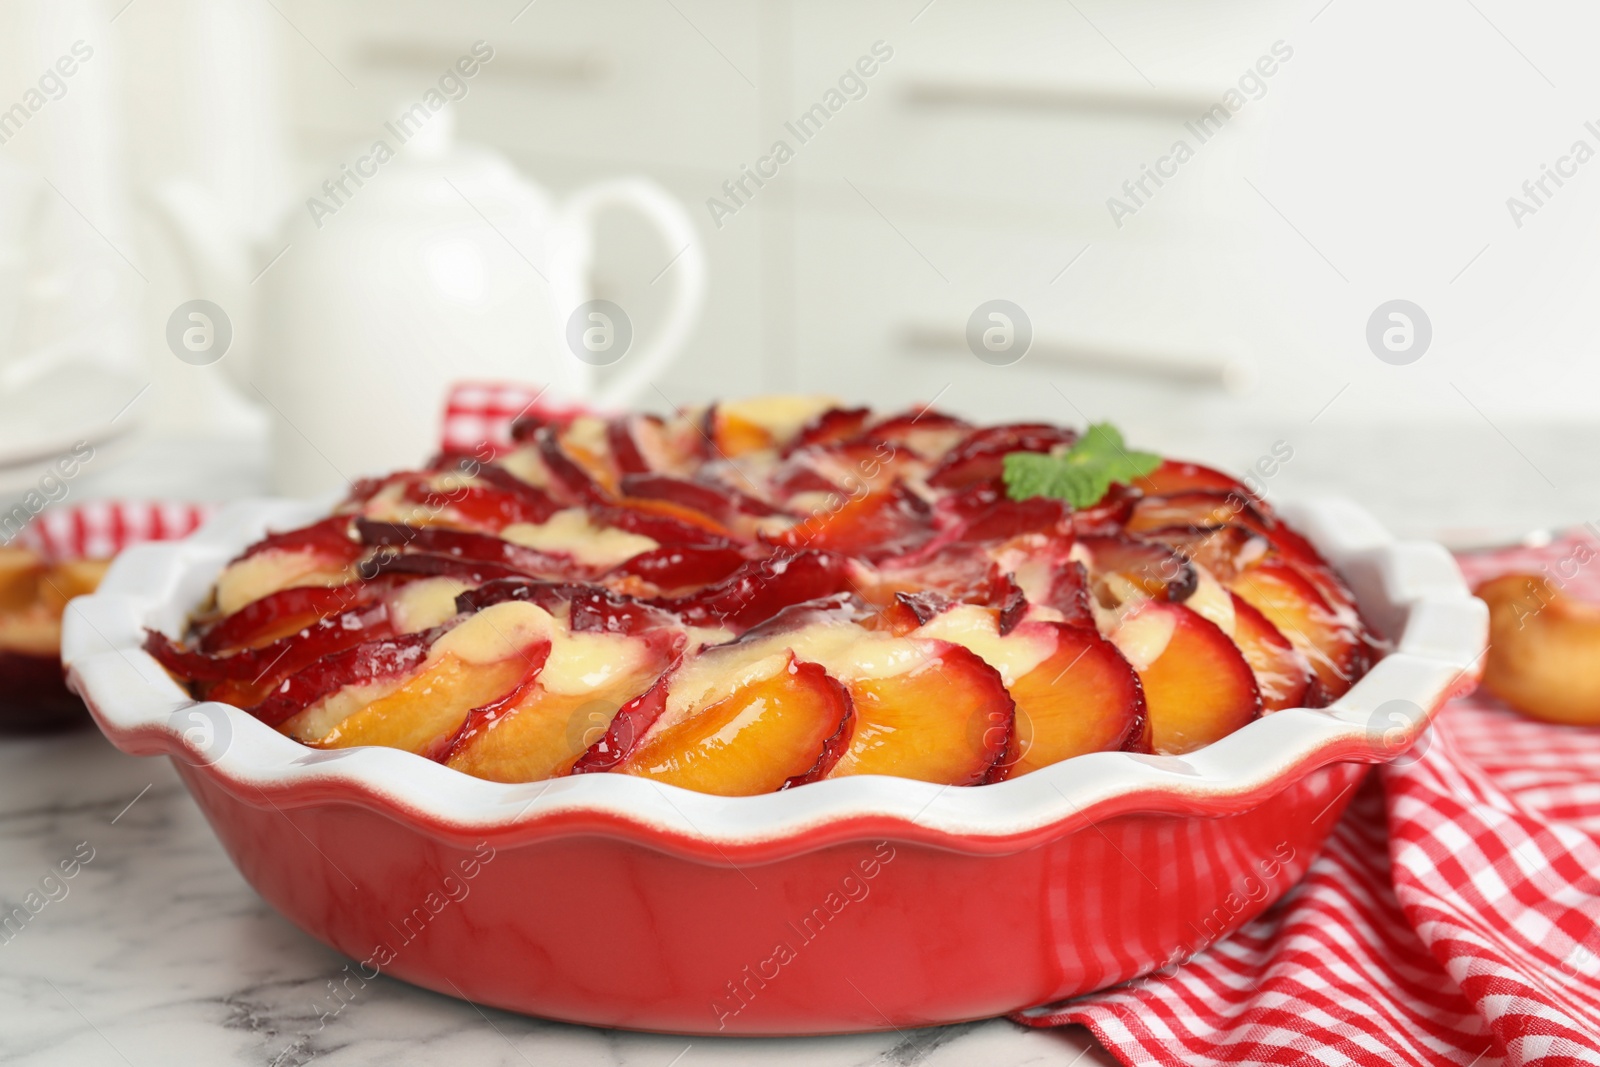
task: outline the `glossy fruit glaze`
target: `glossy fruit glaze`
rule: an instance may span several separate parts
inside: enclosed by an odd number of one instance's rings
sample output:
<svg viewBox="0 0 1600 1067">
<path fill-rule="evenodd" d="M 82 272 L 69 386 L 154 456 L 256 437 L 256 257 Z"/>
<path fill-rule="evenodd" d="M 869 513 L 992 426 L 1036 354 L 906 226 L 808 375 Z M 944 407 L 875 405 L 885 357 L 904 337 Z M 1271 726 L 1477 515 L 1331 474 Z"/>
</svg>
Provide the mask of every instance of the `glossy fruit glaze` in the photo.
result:
<svg viewBox="0 0 1600 1067">
<path fill-rule="evenodd" d="M 1082 509 L 1047 496 L 1012 499 L 1001 476 L 1009 453 L 1065 453 L 1079 438 L 1072 429 L 1034 423 L 981 427 L 928 409 L 883 417 L 802 397 L 716 405 L 676 417 L 567 415 L 520 422 L 517 447 L 498 455 L 443 455 L 428 468 L 361 482 L 327 519 L 264 537 L 225 569 L 185 645 L 152 631 L 145 647 L 197 697 L 232 704 L 312 748 L 389 745 L 496 782 L 529 782 L 573 774 L 624 773 L 722 796 L 755 795 L 848 775 L 890 775 L 961 787 L 1000 781 L 1088 752 L 1115 750 L 1175 755 L 1201 748 L 1270 711 L 1328 704 L 1366 671 L 1374 646 L 1340 575 L 1238 480 L 1195 464 L 1167 461 Z"/>
</svg>

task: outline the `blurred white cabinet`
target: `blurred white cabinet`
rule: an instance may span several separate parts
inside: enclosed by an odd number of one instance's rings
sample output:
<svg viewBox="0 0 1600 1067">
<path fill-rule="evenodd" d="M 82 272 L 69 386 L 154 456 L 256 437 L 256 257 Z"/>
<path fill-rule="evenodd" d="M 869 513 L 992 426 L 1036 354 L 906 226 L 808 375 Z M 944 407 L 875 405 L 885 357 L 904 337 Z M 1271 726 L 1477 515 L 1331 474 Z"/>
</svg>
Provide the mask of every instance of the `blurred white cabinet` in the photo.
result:
<svg viewBox="0 0 1600 1067">
<path fill-rule="evenodd" d="M 673 395 L 801 387 L 903 400 L 933 394 L 954 369 L 984 369 L 959 350 L 941 354 L 928 336 L 959 333 L 972 306 L 995 295 L 1015 299 L 1034 316 L 1040 340 L 1066 362 L 1039 361 L 1039 371 L 1072 383 L 1074 352 L 1092 353 L 1113 375 L 1089 374 L 1090 387 L 1113 383 L 1123 351 L 1180 368 L 1172 382 L 1186 391 L 1214 378 L 1218 361 L 1236 354 L 1201 244 L 1241 246 L 1247 226 L 1228 206 L 1237 132 L 1229 129 L 1119 230 L 1105 203 L 1169 149 L 1188 115 L 1203 112 L 1218 75 L 1246 66 L 1271 46 L 1271 5 L 1244 0 L 1199 14 L 1172 0 L 1141 0 L 1129 5 L 936 2 L 923 10 L 903 4 L 610 0 L 598 3 L 382 3 L 360 0 L 330 6 L 302 1 L 285 6 L 305 42 L 291 41 L 294 131 L 306 159 L 327 158 L 367 137 L 478 39 L 496 50 L 459 105 L 462 135 L 491 143 L 557 188 L 623 170 L 646 170 L 681 195 L 705 225 L 714 289 L 695 355 L 671 378 Z M 651 280 L 674 251 L 634 246 L 620 233 L 601 285 L 648 306 Z M 992 375 L 989 404 L 1002 406 L 1013 385 Z M 793 154 L 781 164 L 762 161 L 781 140 Z M 759 187 L 748 175 L 756 167 L 775 172 Z"/>
<path fill-rule="evenodd" d="M 1575 309 L 1598 272 L 1574 242 L 1597 212 L 1570 196 L 1561 220 L 1526 238 L 1506 226 L 1500 201 L 1570 137 L 1538 77 L 1473 10 L 1344 0 L 1330 9 L 1247 0 L 1200 4 L 1178 0 L 895 0 L 571 0 L 285 1 L 294 136 L 303 160 L 321 164 L 361 141 L 480 38 L 496 52 L 459 107 L 462 136 L 494 144 L 557 190 L 617 172 L 646 171 L 673 190 L 702 222 L 713 292 L 692 354 L 661 386 L 673 403 L 728 392 L 804 387 L 899 403 L 951 389 L 965 407 L 1059 415 L 1063 392 L 1085 412 L 1173 433 L 1184 424 L 1308 417 L 1352 384 L 1350 409 L 1395 417 L 1474 417 L 1448 386 L 1460 374 L 1489 402 L 1527 411 L 1600 410 L 1594 329 Z M 1370 309 L 1392 297 L 1415 299 L 1434 312 L 1438 355 L 1403 377 L 1371 357 L 1362 338 Z M 951 342 L 980 300 L 1013 299 L 1033 318 L 1037 349 L 1015 368 L 988 368 Z M 602 290 L 650 312 L 655 278 L 672 257 L 620 221 L 603 255 Z M 1574 33 L 1496 5 L 1485 14 L 1577 86 L 1584 75 L 1576 29 L 1595 21 L 1567 3 Z M 759 189 L 745 177 L 782 139 L 793 153 Z M 789 127 L 836 91 L 843 102 L 803 140 Z M 840 83 L 878 43 L 893 52 L 862 85 Z M 744 178 L 743 203 L 719 224 L 708 202 Z M 1196 125 L 1224 99 L 1238 105 L 1220 132 Z M 1515 376 L 1500 353 L 1518 345 L 1531 361 Z M 1138 208 L 1119 225 L 1107 202 L 1115 197 Z M 1182 140 L 1194 153 L 1180 165 L 1162 162 Z M 1555 375 L 1578 387 L 1551 392 L 1536 383 Z M 1458 284 L 1459 270 L 1483 248 L 1491 252 Z M 1123 184 L 1145 182 L 1138 201 Z"/>
</svg>

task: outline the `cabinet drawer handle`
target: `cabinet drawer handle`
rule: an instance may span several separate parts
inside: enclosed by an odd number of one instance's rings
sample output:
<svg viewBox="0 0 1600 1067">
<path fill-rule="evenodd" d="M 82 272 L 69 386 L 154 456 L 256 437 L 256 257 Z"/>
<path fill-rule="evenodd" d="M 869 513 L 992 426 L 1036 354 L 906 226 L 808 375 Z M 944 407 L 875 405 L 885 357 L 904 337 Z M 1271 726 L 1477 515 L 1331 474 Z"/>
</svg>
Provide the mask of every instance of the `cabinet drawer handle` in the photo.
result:
<svg viewBox="0 0 1600 1067">
<path fill-rule="evenodd" d="M 606 74 L 606 64 L 598 55 L 580 52 L 533 52 L 496 49 L 493 67 L 498 76 L 545 84 L 578 85 L 600 82 Z M 451 66 L 459 56 L 456 52 L 433 45 L 403 41 L 366 42 L 357 49 L 357 60 L 361 65 L 375 69 L 433 72 Z"/>
<path fill-rule="evenodd" d="M 1111 115 L 1148 118 L 1190 118 L 1206 111 L 1214 102 L 1199 92 L 1088 85 L 1081 86 L 930 79 L 913 79 L 903 86 L 903 97 L 909 105 L 925 108 L 965 107 L 1065 115 Z"/>
<path fill-rule="evenodd" d="M 1045 361 L 1052 365 L 1146 381 L 1215 388 L 1237 395 L 1247 390 L 1255 379 L 1250 363 L 1234 355 L 1211 352 L 1182 352 L 1035 336 L 1026 358 Z M 969 354 L 964 330 L 941 325 L 911 324 L 901 331 L 902 346 L 909 351 L 933 354 Z"/>
</svg>

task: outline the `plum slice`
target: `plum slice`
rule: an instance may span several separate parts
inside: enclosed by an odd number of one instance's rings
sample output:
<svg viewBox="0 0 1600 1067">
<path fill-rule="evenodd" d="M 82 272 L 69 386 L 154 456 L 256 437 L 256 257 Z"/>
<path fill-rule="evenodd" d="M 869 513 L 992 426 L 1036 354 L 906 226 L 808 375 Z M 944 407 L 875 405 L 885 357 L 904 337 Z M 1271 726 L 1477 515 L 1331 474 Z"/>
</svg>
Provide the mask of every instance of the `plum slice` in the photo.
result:
<svg viewBox="0 0 1600 1067">
<path fill-rule="evenodd" d="M 650 731 L 666 710 L 668 697 L 668 682 L 676 666 L 660 676 L 645 692 L 621 705 L 602 734 L 591 742 L 590 747 L 575 760 L 570 769 L 570 774 L 601 773 L 615 770 L 637 747 L 639 743 Z"/>
<path fill-rule="evenodd" d="M 774 496 L 785 501 L 789 510 L 798 510 L 798 502 L 794 498 L 805 493 L 829 494 L 854 498 L 890 485 L 921 464 L 909 452 L 890 443 L 864 437 L 842 442 L 806 446 L 787 455 L 774 470 L 769 479 Z"/>
<path fill-rule="evenodd" d="M 781 510 L 757 498 L 732 487 L 665 474 L 626 474 L 621 481 L 621 488 L 625 498 L 632 502 L 641 500 L 662 501 L 695 511 L 724 526 L 729 526 L 744 516 L 766 516 L 781 514 Z"/>
<path fill-rule="evenodd" d="M 650 583 L 661 591 L 680 591 L 692 587 L 699 587 L 723 580 L 749 560 L 743 552 L 731 546 L 715 545 L 666 545 L 638 554 L 606 572 L 606 578 L 636 578 Z"/>
<path fill-rule="evenodd" d="M 726 626 L 743 631 L 788 606 L 850 590 L 853 586 L 850 560 L 831 552 L 804 550 L 790 553 L 780 553 L 768 559 L 747 562 L 724 579 L 695 593 L 673 598 L 659 598 L 649 602 L 677 616 L 692 626 Z"/>
<path fill-rule="evenodd" d="M 298 586 L 280 590 L 250 602 L 237 611 L 220 619 L 202 631 L 197 647 L 203 652 L 211 654 L 269 644 L 314 624 L 323 617 L 360 609 L 373 603 L 384 590 L 382 583 L 353 582 L 335 586 Z"/>
<path fill-rule="evenodd" d="M 1182 524 L 1224 528 L 1240 526 L 1266 539 L 1276 554 L 1314 585 L 1328 606 L 1352 629 L 1361 629 L 1355 598 L 1340 577 L 1305 538 L 1274 517 L 1263 512 L 1241 495 L 1196 490 L 1140 501 L 1128 523 L 1128 531 L 1140 533 Z"/>
<path fill-rule="evenodd" d="M 347 686 L 367 686 L 399 677 L 423 662 L 437 633 L 425 631 L 367 641 L 316 661 L 280 683 L 268 697 L 248 710 L 267 725 L 277 727 L 317 702 Z"/>
<path fill-rule="evenodd" d="M 496 532 L 513 523 L 541 523 L 547 521 L 560 507 L 535 487 L 524 485 L 527 492 L 512 490 L 499 485 L 463 485 L 446 490 L 419 485 L 407 486 L 406 498 L 429 509 L 436 515 L 455 520 L 472 528 Z"/>
<path fill-rule="evenodd" d="M 716 795 L 742 796 L 773 792 L 814 769 L 852 712 L 849 694 L 819 664 L 798 661 L 793 653 L 786 652 L 767 657 L 726 693 L 649 732 L 616 767 L 617 771 Z"/>
<path fill-rule="evenodd" d="M 871 597 L 892 609 L 896 597 L 908 594 L 936 594 L 944 601 L 983 605 L 1000 609 L 1002 633 L 1010 630 L 1036 605 L 1060 611 L 1067 622 L 1077 625 L 1093 625 L 1085 568 L 1070 558 L 1071 541 L 1038 535 L 1025 535 L 979 553 L 964 545 L 949 545 L 911 561 L 887 561 L 876 572 Z"/>
<path fill-rule="evenodd" d="M 297 632 L 266 645 L 219 656 L 182 648 L 158 631 L 147 630 L 145 647 L 169 672 L 188 681 L 197 696 L 248 708 L 260 702 L 280 682 L 316 661 L 359 644 L 394 635 L 385 606 L 381 603 L 362 609 L 325 617 Z"/>
<path fill-rule="evenodd" d="M 273 534 L 254 544 L 226 567 L 216 582 L 216 599 L 219 611 L 229 615 L 253 601 L 284 588 L 299 586 L 344 584 L 350 577 L 350 567 L 362 554 L 362 546 L 349 534 L 351 519 L 349 515 L 336 515 L 300 529 Z"/>
<path fill-rule="evenodd" d="M 850 623 L 868 627 L 875 614 L 867 603 L 854 593 L 841 592 L 787 605 L 724 645 L 714 646 L 720 648 L 751 647 L 760 642 L 777 639 L 781 645 L 782 640 L 807 631 L 812 627 Z"/>
<path fill-rule="evenodd" d="M 782 664 L 810 664 L 841 690 L 855 710 L 846 729 L 822 739 L 810 736 L 810 760 L 784 749 L 795 761 L 784 765 L 783 784 L 796 785 L 826 777 L 873 773 L 894 774 L 947 784 L 975 784 L 987 774 L 1009 739 L 1013 706 L 998 672 L 967 648 L 946 640 L 898 637 L 886 631 L 866 629 L 857 622 L 860 607 L 841 597 L 791 608 L 784 619 L 750 632 L 732 643 L 703 650 L 676 667 L 655 689 L 619 712 L 607 737 L 580 761 L 580 770 L 635 767 L 658 738 L 709 725 L 684 726 L 758 679 L 770 678 Z M 992 613 L 985 616 L 992 634 Z"/>
<path fill-rule="evenodd" d="M 733 493 L 720 487 L 669 475 L 653 474 L 625 475 L 621 481 L 621 489 L 626 498 L 666 501 L 699 512 L 719 522 L 726 522 L 729 516 L 738 511 L 738 503 Z"/>
<path fill-rule="evenodd" d="M 606 427 L 606 438 L 608 450 L 619 475 L 650 473 L 653 467 L 646 455 L 648 448 L 642 445 L 639 438 L 643 425 L 648 423 L 659 429 L 660 419 L 654 416 L 640 415 L 628 415 L 609 420 Z"/>
<path fill-rule="evenodd" d="M 438 754 L 458 732 L 471 711 L 502 698 L 544 668 L 561 625 L 546 612 L 528 603 L 502 603 L 467 617 L 440 633 L 429 646 L 425 660 L 396 684 L 378 693 L 347 690 L 305 710 L 281 728 L 306 744 L 327 748 L 379 745 L 430 756 Z"/>
<path fill-rule="evenodd" d="M 1067 534 L 1073 531 L 1071 510 L 1064 501 L 1041 498 L 1015 501 L 1008 498 L 996 502 L 993 506 L 964 525 L 957 536 L 961 542 L 985 542 L 1005 540 L 1028 533 Z"/>
<path fill-rule="evenodd" d="M 1088 552 L 1090 559 L 1089 569 L 1091 577 L 1099 584 L 1113 575 L 1143 596 L 1178 602 L 1188 599 L 1195 591 L 1198 575 L 1192 563 L 1186 557 L 1161 543 L 1122 536 L 1095 535 L 1081 538 L 1076 542 Z"/>
<path fill-rule="evenodd" d="M 935 590 L 957 600 L 980 598 L 988 588 L 996 571 L 995 562 L 989 555 L 966 546 L 942 546 L 912 559 L 893 559 L 883 561 L 876 570 L 877 599 L 887 601 L 896 593 Z"/>
<path fill-rule="evenodd" d="M 973 431 L 973 426 L 960 418 L 928 408 L 885 417 L 870 423 L 862 435 L 862 439 L 885 442 L 913 453 L 916 457 L 931 462 L 937 462 Z"/>
<path fill-rule="evenodd" d="M 1035 533 L 1059 536 L 1102 534 L 1117 535 L 1136 498 L 1126 487 L 1113 485 L 1101 502 L 1087 509 L 1074 510 L 1065 501 L 1042 497 L 1012 500 L 998 476 L 973 482 L 939 500 L 936 506 L 943 524 L 951 531 L 951 539 L 957 542 L 990 542 Z"/>
<path fill-rule="evenodd" d="M 593 505 L 587 508 L 592 522 L 649 538 L 663 544 L 694 544 L 727 545 L 733 543 L 735 536 L 728 528 L 700 512 L 664 501 L 637 500 L 613 505 Z"/>
<path fill-rule="evenodd" d="M 497 564 L 528 575 L 573 577 L 582 574 L 582 569 L 571 560 L 551 555 L 486 534 L 432 526 L 417 527 L 357 518 L 356 529 L 363 545 L 391 550 L 387 555 L 409 549 L 423 555 L 441 556 L 463 561 Z M 379 555 L 372 566 L 376 573 L 395 569 L 394 565 L 386 562 L 386 555 Z"/>
<path fill-rule="evenodd" d="M 1320 689 L 1316 684 L 1316 676 L 1308 660 L 1265 616 L 1236 593 L 1232 593 L 1234 625 L 1230 635 L 1255 674 L 1262 697 L 1263 709 L 1268 712 L 1301 706 L 1315 706 Z"/>
<path fill-rule="evenodd" d="M 299 528 L 270 534 L 249 546 L 234 562 L 247 559 L 271 551 L 292 553 L 309 552 L 329 558 L 353 560 L 359 553 L 350 534 L 350 516 L 337 514 Z"/>
<path fill-rule="evenodd" d="M 1003 636 L 1020 624 L 1029 612 L 1030 604 L 1024 592 L 1011 574 L 998 572 L 991 568 L 991 582 L 983 591 L 972 590 L 961 602 L 938 590 L 928 589 L 916 592 L 896 592 L 893 599 L 868 624 L 903 637 L 961 603 L 989 606 L 998 609 L 998 631 Z"/>
<path fill-rule="evenodd" d="M 912 669 L 885 677 L 862 676 L 851 679 L 847 685 L 855 714 L 847 745 L 826 778 L 866 774 L 894 775 L 944 785 L 972 785 L 982 781 L 1005 750 L 1013 728 L 1013 701 L 996 670 L 969 649 L 947 642 L 917 642 L 925 651 Z"/>
<path fill-rule="evenodd" d="M 629 635 L 664 629 L 678 630 L 680 624 L 674 616 L 658 608 L 600 586 L 586 584 L 543 581 L 518 576 L 495 580 L 462 592 L 455 599 L 459 613 L 469 614 L 506 601 L 522 601 L 536 605 L 553 614 L 565 606 L 570 628 L 577 632 L 601 632 Z"/>
<path fill-rule="evenodd" d="M 678 645 L 602 631 L 574 632 L 553 632 L 550 650 L 539 672 L 527 675 L 516 690 L 496 702 L 471 711 L 440 757 L 443 763 L 473 776 L 501 782 L 533 781 L 564 775 L 609 728 L 618 710 L 649 689 L 674 657 Z"/>
<path fill-rule="evenodd" d="M 727 404 L 712 404 L 705 410 L 702 421 L 702 430 L 716 452 L 723 458 L 734 459 L 750 453 L 774 448 L 777 443 L 773 433 L 759 422 L 729 408 Z"/>
<path fill-rule="evenodd" d="M 1072 515 L 1074 531 L 1080 535 L 1087 535 L 1099 533 L 1121 533 L 1139 498 L 1138 491 L 1122 484 L 1113 484 L 1105 496 L 1097 503 L 1087 508 L 1074 511 Z"/>
<path fill-rule="evenodd" d="M 928 484 L 939 488 L 959 489 L 977 482 L 999 478 L 1002 472 L 1004 455 L 1017 452 L 1049 452 L 1053 447 L 1071 445 L 1078 437 L 1075 432 L 1047 424 L 1009 424 L 975 430 L 946 454 L 927 477 Z"/>
<path fill-rule="evenodd" d="M 955 601 L 936 590 L 923 590 L 918 592 L 898 592 L 894 594 L 894 599 L 866 623 L 870 628 L 883 630 L 898 636 L 905 636 L 930 621 L 938 615 L 954 606 Z"/>
<path fill-rule="evenodd" d="M 798 451 L 778 466 L 770 480 L 770 484 L 776 497 L 791 507 L 794 496 L 810 493 L 828 494 L 846 490 L 847 486 L 841 485 L 842 478 L 835 477 L 830 469 L 826 474 L 827 465 L 820 461 L 817 450 L 808 448 Z"/>
<path fill-rule="evenodd" d="M 1303 571 L 1283 559 L 1270 559 L 1243 572 L 1225 585 L 1258 611 L 1309 660 L 1324 695 L 1329 702 L 1344 694 L 1365 668 L 1368 649 L 1358 618 L 1331 605 L 1318 587 Z"/>
<path fill-rule="evenodd" d="M 563 506 L 542 489 L 523 480 L 504 467 L 497 464 L 488 464 L 481 468 L 476 477 L 490 487 L 504 492 L 517 499 L 515 504 L 506 505 L 528 515 L 527 521 L 538 523 L 546 521 Z"/>
<path fill-rule="evenodd" d="M 1145 498 L 1135 505 L 1127 523 L 1128 532 L 1141 534 L 1166 527 L 1189 525 L 1207 528 L 1240 526 L 1266 539 L 1276 550 L 1299 565 L 1314 567 L 1332 573 L 1327 563 L 1305 538 L 1263 509 L 1265 505 L 1241 492 L 1229 493 L 1205 490 L 1189 490 L 1165 496 Z"/>
<path fill-rule="evenodd" d="M 1186 606 L 1157 600 L 1137 601 L 1123 615 L 1109 637 L 1137 672 L 1145 695 L 1150 749 L 1159 754 L 1182 754 L 1221 739 L 1260 715 L 1263 702 L 1253 672 L 1236 645 L 1217 625 Z"/>
<path fill-rule="evenodd" d="M 669 423 L 654 415 L 633 414 L 611 419 L 606 425 L 604 436 L 606 451 L 617 476 L 657 472 L 679 474 L 689 474 L 695 471 L 707 457 L 708 445 L 697 424 L 681 418 Z"/>
<path fill-rule="evenodd" d="M 529 672 L 537 670 L 549 645 L 542 644 L 523 649 L 522 660 L 504 660 L 488 665 L 470 663 L 453 654 L 445 654 L 399 686 L 341 720 L 332 730 L 319 736 L 299 736 L 302 742 L 321 749 L 373 745 L 396 748 L 431 756 L 457 732 L 470 710 L 502 696 Z"/>
<path fill-rule="evenodd" d="M 1230 494 L 1239 494 L 1258 504 L 1261 500 L 1253 494 L 1238 480 L 1222 472 L 1196 463 L 1166 459 L 1149 475 L 1135 479 L 1131 486 L 1150 496 L 1168 495 L 1193 490 L 1204 490 Z"/>
<path fill-rule="evenodd" d="M 1028 616 L 1030 607 L 1035 604 L 1058 612 L 1063 622 L 1074 626 L 1095 628 L 1093 585 L 1084 564 L 1056 550 L 1026 560 L 989 587 L 999 595 L 982 602 L 1001 608 L 1000 631 L 1004 635 Z"/>
<path fill-rule="evenodd" d="M 1197 591 L 1185 604 L 1219 627 L 1238 647 L 1255 676 L 1265 712 L 1298 706 L 1318 706 L 1324 697 L 1309 660 L 1278 628 L 1255 608 L 1216 580 L 1210 571 L 1202 573 Z"/>
<path fill-rule="evenodd" d="M 604 733 L 619 707 L 637 694 L 625 687 L 588 694 L 550 693 L 532 677 L 525 684 L 499 700 L 469 713 L 455 737 L 446 746 L 438 761 L 471 776 L 497 782 L 533 782 L 566 775 L 599 735 Z"/>
<path fill-rule="evenodd" d="M 405 577 L 429 576 L 453 578 L 469 585 L 478 585 L 493 580 L 510 577 L 538 577 L 518 568 L 501 563 L 466 559 L 460 557 L 423 552 L 407 553 L 387 551 L 375 555 L 363 565 L 376 576 Z"/>
<path fill-rule="evenodd" d="M 1196 525 L 1166 526 L 1144 531 L 1139 536 L 1145 540 L 1157 541 L 1175 549 L 1222 581 L 1230 580 L 1266 557 L 1272 548 L 1265 537 L 1237 524 L 1225 524 L 1216 526 Z"/>
<path fill-rule="evenodd" d="M 889 489 L 865 494 L 831 511 L 815 515 L 772 537 L 774 543 L 791 548 L 813 548 L 840 552 L 874 560 L 906 555 L 933 539 L 932 508 L 902 483 L 897 482 Z"/>
<path fill-rule="evenodd" d="M 998 477 L 973 483 L 940 499 L 935 506 L 940 525 L 949 531 L 948 536 L 953 543 L 983 543 L 1008 540 L 1031 533 L 1068 537 L 1074 533 L 1073 511 L 1065 501 L 1042 497 L 1012 500 Z"/>
<path fill-rule="evenodd" d="M 1092 629 L 1057 623 L 1028 624 L 1052 635 L 1055 643 L 1051 655 L 1008 686 L 1016 705 L 1016 727 L 1004 758 L 998 763 L 990 780 L 1022 776 L 1083 753 L 1113 750 L 1134 746 L 1142 740 L 1146 711 L 1144 691 L 1137 674 L 1115 646 Z"/>
<path fill-rule="evenodd" d="M 830 410 L 836 410 L 835 401 L 828 397 L 800 395 L 767 395 L 731 401 L 719 401 L 703 411 L 700 424 L 703 435 L 716 445 L 712 450 L 722 459 L 735 459 L 755 453 L 786 450 L 798 441 L 808 428 L 820 425 L 837 430 L 837 417 L 826 417 Z M 769 462 L 775 455 L 760 456 L 760 462 Z"/>
<path fill-rule="evenodd" d="M 870 409 L 865 407 L 853 408 L 832 407 L 814 417 L 802 427 L 794 439 L 785 449 L 785 454 L 802 447 L 840 443 L 860 436 L 871 415 Z"/>
<path fill-rule="evenodd" d="M 565 450 L 554 428 L 542 427 L 532 436 L 539 460 L 549 474 L 552 488 L 560 501 L 575 505 L 605 504 L 611 500 L 611 494 L 599 483 L 591 472 Z"/>
<path fill-rule="evenodd" d="M 1207 490 L 1186 490 L 1166 495 L 1146 497 L 1135 504 L 1126 524 L 1127 532 L 1132 533 L 1179 525 L 1191 525 L 1209 527 L 1238 524 L 1262 533 L 1274 526 L 1257 507 L 1255 501 L 1244 493 Z"/>
</svg>

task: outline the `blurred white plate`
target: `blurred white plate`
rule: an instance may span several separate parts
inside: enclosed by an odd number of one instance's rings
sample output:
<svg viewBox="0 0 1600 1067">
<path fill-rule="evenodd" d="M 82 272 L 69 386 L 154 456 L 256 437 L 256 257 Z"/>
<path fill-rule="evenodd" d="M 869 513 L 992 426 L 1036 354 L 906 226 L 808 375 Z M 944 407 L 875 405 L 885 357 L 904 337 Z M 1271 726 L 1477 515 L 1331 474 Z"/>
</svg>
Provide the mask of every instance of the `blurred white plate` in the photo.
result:
<svg viewBox="0 0 1600 1067">
<path fill-rule="evenodd" d="M 148 384 L 127 375 L 84 364 L 71 364 L 49 369 L 14 387 L 0 386 L 0 487 L 11 483 L 20 469 L 38 470 L 71 453 L 81 441 L 95 447 L 131 431 L 137 423 L 132 404 Z"/>
<path fill-rule="evenodd" d="M 0 383 L 0 510 L 20 501 L 32 490 L 49 497 L 40 480 L 54 471 L 59 478 L 58 463 L 79 449 L 74 477 L 83 470 L 97 470 L 112 463 L 123 439 L 138 425 L 134 403 L 148 383 L 101 367 L 77 362 L 47 369 L 16 384 Z M 84 462 L 81 457 L 83 444 L 93 448 L 92 458 Z"/>
</svg>

